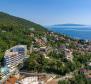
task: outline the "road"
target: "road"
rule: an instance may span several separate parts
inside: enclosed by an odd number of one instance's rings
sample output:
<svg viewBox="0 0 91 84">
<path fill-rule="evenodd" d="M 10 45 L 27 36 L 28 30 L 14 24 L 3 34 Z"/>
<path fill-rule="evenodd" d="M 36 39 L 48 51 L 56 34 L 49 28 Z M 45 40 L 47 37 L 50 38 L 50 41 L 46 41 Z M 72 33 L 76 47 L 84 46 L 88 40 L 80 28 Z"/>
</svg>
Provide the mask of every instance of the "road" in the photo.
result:
<svg viewBox="0 0 91 84">
<path fill-rule="evenodd" d="M 66 76 L 61 76 L 61 77 L 56 79 L 56 81 L 68 79 L 75 77 L 74 76 L 73 77 L 74 73 L 78 72 L 78 70 L 74 70 L 76 71 L 70 72 L 71 73 L 64 75 Z"/>
<path fill-rule="evenodd" d="M 29 76 L 37 76 L 46 75 L 46 73 L 35 73 L 37 72 L 33 73 L 25 71 L 20 71 L 20 74 L 23 74 Z"/>
<path fill-rule="evenodd" d="M 75 73 L 79 70 L 75 70 L 75 71 L 69 73 L 64 76 L 59 77 L 61 78 L 56 78 L 56 75 L 54 74 L 41 73 L 33 73 L 25 71 L 20 71 L 20 74 L 23 74 L 29 76 L 44 76 L 42 75 L 47 76 L 49 75 L 50 77 L 51 75 L 50 79 L 48 79 L 46 83 L 50 82 L 51 80 L 56 79 L 57 83 L 60 79 L 61 80 L 69 79 L 75 76 L 73 76 L 74 74 Z"/>
</svg>

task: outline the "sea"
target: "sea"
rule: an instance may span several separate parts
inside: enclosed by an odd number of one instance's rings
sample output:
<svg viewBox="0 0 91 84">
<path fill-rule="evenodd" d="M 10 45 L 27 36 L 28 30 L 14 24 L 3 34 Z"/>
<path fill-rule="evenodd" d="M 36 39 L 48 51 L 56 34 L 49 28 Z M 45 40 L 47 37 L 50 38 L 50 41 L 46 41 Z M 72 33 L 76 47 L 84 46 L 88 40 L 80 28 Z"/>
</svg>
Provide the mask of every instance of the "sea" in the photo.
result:
<svg viewBox="0 0 91 84">
<path fill-rule="evenodd" d="M 62 34 L 66 35 L 75 39 L 77 39 L 90 40 L 91 42 L 91 26 L 47 26 L 46 28 L 50 31 L 51 31 Z"/>
</svg>

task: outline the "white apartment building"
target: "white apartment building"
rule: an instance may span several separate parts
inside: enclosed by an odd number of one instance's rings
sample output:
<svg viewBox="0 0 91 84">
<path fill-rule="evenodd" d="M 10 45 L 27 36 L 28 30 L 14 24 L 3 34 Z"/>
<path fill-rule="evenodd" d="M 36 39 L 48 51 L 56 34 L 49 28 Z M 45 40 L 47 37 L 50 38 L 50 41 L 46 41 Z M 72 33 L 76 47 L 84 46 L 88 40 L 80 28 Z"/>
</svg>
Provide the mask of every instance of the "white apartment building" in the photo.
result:
<svg viewBox="0 0 91 84">
<path fill-rule="evenodd" d="M 27 46 L 25 45 L 17 45 L 13 47 L 8 50 L 6 50 L 4 58 L 5 60 L 5 65 L 12 68 L 17 66 L 18 64 L 22 63 L 24 59 L 27 55 Z"/>
</svg>

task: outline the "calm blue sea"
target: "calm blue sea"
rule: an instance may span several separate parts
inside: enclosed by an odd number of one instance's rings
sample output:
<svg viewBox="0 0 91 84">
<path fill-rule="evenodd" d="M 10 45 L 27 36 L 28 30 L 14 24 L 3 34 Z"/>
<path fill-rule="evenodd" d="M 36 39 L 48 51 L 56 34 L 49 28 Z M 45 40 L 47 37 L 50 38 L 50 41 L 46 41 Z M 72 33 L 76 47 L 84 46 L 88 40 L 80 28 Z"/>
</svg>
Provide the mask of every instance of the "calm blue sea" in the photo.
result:
<svg viewBox="0 0 91 84">
<path fill-rule="evenodd" d="M 63 34 L 67 35 L 73 38 L 82 39 L 87 40 L 91 40 L 91 27 L 85 26 L 50 26 L 52 27 L 47 27 L 49 31 L 50 29 L 51 31 Z"/>
</svg>

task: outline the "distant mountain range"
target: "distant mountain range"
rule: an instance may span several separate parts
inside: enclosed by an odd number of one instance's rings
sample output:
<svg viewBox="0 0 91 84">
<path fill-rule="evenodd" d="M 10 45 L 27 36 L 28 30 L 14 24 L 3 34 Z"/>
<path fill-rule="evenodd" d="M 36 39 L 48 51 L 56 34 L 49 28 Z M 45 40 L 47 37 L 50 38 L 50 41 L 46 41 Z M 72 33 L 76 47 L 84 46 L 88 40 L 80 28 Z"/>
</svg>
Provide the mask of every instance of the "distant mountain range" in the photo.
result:
<svg viewBox="0 0 91 84">
<path fill-rule="evenodd" d="M 54 25 L 51 26 L 85 26 L 87 25 L 77 24 L 58 24 Z"/>
</svg>

